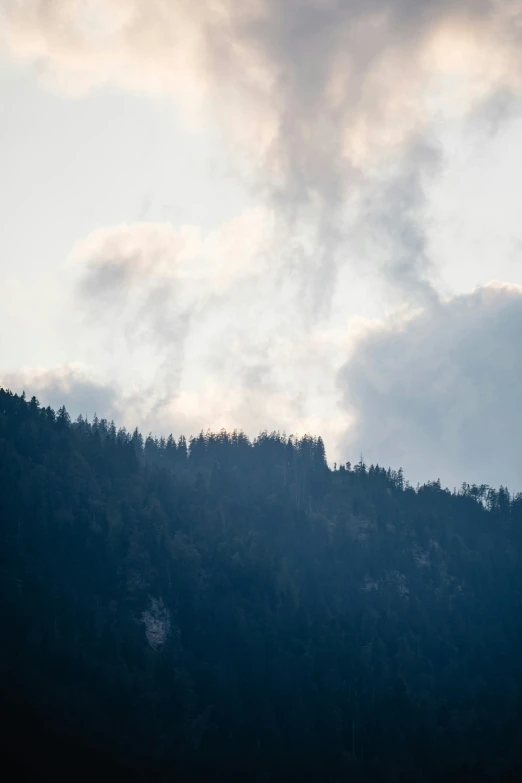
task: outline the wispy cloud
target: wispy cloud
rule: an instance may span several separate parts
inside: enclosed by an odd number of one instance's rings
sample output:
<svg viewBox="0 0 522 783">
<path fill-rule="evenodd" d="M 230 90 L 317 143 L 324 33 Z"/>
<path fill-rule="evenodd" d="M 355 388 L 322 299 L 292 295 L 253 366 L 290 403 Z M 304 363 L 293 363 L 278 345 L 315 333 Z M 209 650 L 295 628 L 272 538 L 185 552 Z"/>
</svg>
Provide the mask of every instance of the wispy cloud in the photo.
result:
<svg viewBox="0 0 522 783">
<path fill-rule="evenodd" d="M 390 159 L 410 161 L 409 147 L 416 149 L 437 117 L 467 115 L 504 92 L 519 93 L 522 83 L 520 36 L 521 10 L 518 0 L 384 0 L 339 2 L 335 0 L 209 0 L 166 3 L 159 0 L 62 0 L 58 2 L 15 0 L 4 8 L 2 24 L 3 40 L 13 56 L 34 62 L 48 83 L 79 93 L 101 84 L 116 83 L 130 90 L 170 93 L 198 121 L 217 121 L 244 173 L 254 189 L 286 219 L 291 235 L 309 232 L 314 249 L 299 256 L 303 292 L 301 303 L 314 317 L 328 310 L 338 265 L 346 255 L 345 207 L 349 202 L 362 221 L 368 216 L 363 208 Z M 397 257 L 390 258 L 387 275 L 409 292 L 427 291 L 425 248 L 410 209 Z M 390 189 L 389 220 L 379 220 L 384 247 L 396 241 L 401 200 L 422 197 L 420 181 L 407 161 Z"/>
<path fill-rule="evenodd" d="M 76 300 L 79 310 L 87 319 L 90 332 L 102 331 L 102 346 L 111 346 L 116 356 L 119 344 L 136 356 L 141 349 L 156 360 L 156 373 L 149 381 L 156 395 L 166 395 L 169 400 L 178 387 L 183 369 L 186 339 L 196 322 L 200 329 L 210 314 L 220 324 L 225 310 L 242 291 L 249 290 L 251 296 L 257 283 L 267 270 L 272 239 L 271 217 L 262 209 L 253 209 L 223 225 L 220 229 L 203 234 L 196 226 L 185 226 L 176 231 L 170 224 L 146 222 L 114 226 L 96 231 L 76 244 L 71 253 L 69 263 L 76 282 Z"/>
</svg>

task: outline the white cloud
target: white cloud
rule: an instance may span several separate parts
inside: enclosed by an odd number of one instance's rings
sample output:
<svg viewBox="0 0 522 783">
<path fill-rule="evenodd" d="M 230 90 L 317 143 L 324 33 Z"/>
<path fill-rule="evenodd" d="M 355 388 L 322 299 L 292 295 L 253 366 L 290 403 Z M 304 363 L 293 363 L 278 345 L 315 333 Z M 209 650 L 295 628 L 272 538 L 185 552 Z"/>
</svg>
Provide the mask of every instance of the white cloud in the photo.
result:
<svg viewBox="0 0 522 783">
<path fill-rule="evenodd" d="M 277 206 L 293 230 L 309 230 L 314 251 L 300 250 L 300 272 L 304 281 L 302 303 L 314 316 L 327 310 L 347 239 L 343 213 L 347 202 L 362 195 L 362 222 L 369 218 L 366 210 L 391 159 L 407 167 L 394 173 L 401 189 L 411 188 L 411 197 L 421 194 L 424 160 L 418 177 L 409 176 L 409 147 L 428 135 L 435 121 L 469 114 L 500 92 L 520 93 L 522 87 L 521 12 L 519 0 L 351 0 L 341 3 L 330 0 L 213 0 L 165 2 L 158 0 L 12 0 L 4 9 L 1 26 L 4 45 L 13 57 L 34 63 L 49 83 L 80 93 L 99 85 L 116 84 L 132 90 L 171 94 L 194 120 L 218 125 L 237 164 L 262 198 Z M 392 236 L 392 246 L 400 258 L 391 260 L 389 277 L 416 297 L 426 287 L 429 263 L 413 263 L 408 231 L 398 249 Z M 388 230 L 377 207 L 384 249 Z M 413 244 L 423 241 L 421 229 L 417 229 Z M 389 214 L 400 218 L 392 200 Z"/>
<path fill-rule="evenodd" d="M 76 244 L 70 255 L 69 265 L 76 282 L 76 306 L 79 317 L 87 319 L 88 331 L 82 334 L 95 338 L 102 351 L 110 351 L 116 364 L 136 365 L 134 377 L 149 373 L 149 383 L 158 385 L 154 393 L 170 396 L 175 393 L 182 374 L 186 341 L 192 329 L 201 330 L 210 313 L 215 320 L 214 334 L 223 319 L 224 310 L 242 304 L 246 297 L 253 298 L 260 279 L 267 276 L 269 253 L 273 240 L 273 225 L 269 214 L 263 209 L 253 209 L 222 225 L 220 229 L 204 233 L 196 226 L 184 226 L 178 229 L 167 223 L 142 222 L 108 227 L 94 232 Z"/>
<path fill-rule="evenodd" d="M 344 406 L 355 421 L 345 436 L 344 449 L 352 459 L 362 451 L 367 461 L 404 468 L 407 476 L 414 481 L 439 478 L 451 486 L 462 481 L 507 484 L 514 490 L 522 490 L 522 420 L 520 416 L 520 389 L 522 385 L 522 287 L 503 283 L 491 283 L 470 293 L 452 298 L 408 316 L 375 324 L 360 333 L 349 359 L 339 374 L 339 384 L 344 396 Z"/>
<path fill-rule="evenodd" d="M 113 295 L 148 281 L 191 281 L 206 286 L 206 290 L 221 292 L 243 276 L 259 276 L 266 271 L 267 254 L 273 239 L 273 219 L 268 211 L 259 208 L 249 210 L 224 224 L 218 229 L 204 234 L 198 226 L 186 225 L 177 229 L 169 223 L 138 222 L 99 229 L 77 243 L 70 253 L 70 263 L 82 272 L 81 286 L 85 294 L 92 296 Z"/>
</svg>

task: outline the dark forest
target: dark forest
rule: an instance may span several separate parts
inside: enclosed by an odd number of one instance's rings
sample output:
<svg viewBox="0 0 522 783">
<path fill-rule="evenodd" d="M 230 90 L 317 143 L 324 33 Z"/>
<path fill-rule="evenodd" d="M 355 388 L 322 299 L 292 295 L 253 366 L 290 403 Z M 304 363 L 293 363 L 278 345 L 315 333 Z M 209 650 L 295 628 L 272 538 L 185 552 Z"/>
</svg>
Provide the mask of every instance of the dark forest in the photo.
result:
<svg viewBox="0 0 522 783">
<path fill-rule="evenodd" d="M 33 780 L 71 781 L 115 778 L 155 781 L 294 781 L 374 783 L 522 780 L 522 496 L 482 485 L 446 490 L 436 481 L 412 488 L 401 472 L 359 462 L 328 467 L 322 439 L 263 432 L 251 442 L 242 432 L 201 433 L 197 438 L 143 438 L 102 419 L 71 421 L 67 411 L 42 407 L 37 401 L 0 389 L 0 657 L 3 757 Z"/>
</svg>

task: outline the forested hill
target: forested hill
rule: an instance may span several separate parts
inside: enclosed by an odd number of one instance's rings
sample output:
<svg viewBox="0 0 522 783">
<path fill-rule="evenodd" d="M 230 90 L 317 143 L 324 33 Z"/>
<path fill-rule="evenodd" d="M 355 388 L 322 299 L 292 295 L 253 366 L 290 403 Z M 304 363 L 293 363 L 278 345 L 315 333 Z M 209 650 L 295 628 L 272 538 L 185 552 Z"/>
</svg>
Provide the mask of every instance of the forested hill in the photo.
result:
<svg viewBox="0 0 522 783">
<path fill-rule="evenodd" d="M 265 432 L 251 443 L 242 433 L 203 434 L 195 439 L 144 440 L 102 420 L 71 422 L 65 410 L 42 409 L 37 402 L 0 389 L 0 668 L 3 759 L 8 751 L 37 780 L 97 780 L 124 774 L 123 780 L 264 782 L 285 781 L 388 783 L 522 780 L 522 498 L 485 487 L 465 486 L 458 492 L 445 491 L 437 481 L 414 489 L 396 472 L 362 464 L 329 469 L 321 439 L 295 439 Z"/>
</svg>

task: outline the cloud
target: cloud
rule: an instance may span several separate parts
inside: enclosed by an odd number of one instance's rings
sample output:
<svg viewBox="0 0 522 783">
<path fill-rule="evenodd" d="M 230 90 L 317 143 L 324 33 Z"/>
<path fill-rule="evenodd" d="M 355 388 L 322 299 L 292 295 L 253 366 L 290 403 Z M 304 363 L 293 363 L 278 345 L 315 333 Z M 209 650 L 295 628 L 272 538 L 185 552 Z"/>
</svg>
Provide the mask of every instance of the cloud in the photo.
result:
<svg viewBox="0 0 522 783">
<path fill-rule="evenodd" d="M 145 221 L 103 228 L 78 243 L 71 254 L 78 296 L 75 301 L 100 354 L 110 353 L 126 391 L 106 400 L 148 427 L 180 422 L 212 426 L 223 420 L 230 426 L 324 427 L 333 420 L 332 435 L 348 417 L 353 423 L 345 443 L 356 456 L 361 448 L 369 459 L 403 464 L 413 477 L 460 476 L 494 481 L 514 476 L 516 424 L 507 434 L 504 457 L 492 421 L 504 428 L 503 412 L 513 410 L 508 376 L 517 371 L 518 288 L 492 287 L 444 301 L 426 237 L 428 222 L 424 188 L 445 163 L 436 139 L 441 123 L 464 120 L 493 128 L 510 116 L 522 91 L 521 0 L 334 0 L 176 0 L 9 0 L 0 11 L 0 37 L 13 58 L 30 63 L 48 86 L 79 96 L 108 84 L 139 93 L 172 95 L 187 121 L 222 129 L 223 155 L 229 155 L 263 207 L 247 212 L 214 232 Z M 339 376 L 346 412 L 332 418 L 336 398 L 331 377 L 338 363 L 339 346 L 318 340 L 317 319 L 328 314 L 340 264 L 378 271 L 378 284 L 420 310 L 407 318 L 388 319 L 375 328 L 362 328 L 347 367 Z M 489 363 L 505 385 L 498 390 L 484 368 Z M 505 345 L 510 346 L 511 371 L 500 365 Z M 481 345 L 495 353 L 469 364 Z"/>
<path fill-rule="evenodd" d="M 366 461 L 403 468 L 412 481 L 440 478 L 452 487 L 463 480 L 494 485 L 507 484 L 514 490 L 522 490 L 522 421 L 520 417 L 520 388 L 522 384 L 522 353 L 520 342 L 522 331 L 522 287 L 503 283 L 491 283 L 468 294 L 457 296 L 404 316 L 367 326 L 360 331 L 348 360 L 339 374 L 339 386 L 343 394 L 344 407 L 354 420 L 344 439 L 344 452 L 353 459 L 363 452 Z"/>
<path fill-rule="evenodd" d="M 96 231 L 77 243 L 70 253 L 69 266 L 75 280 L 77 309 L 87 318 L 91 334 L 101 332 L 103 350 L 110 350 L 118 362 L 128 352 L 132 361 L 149 369 L 153 357 L 157 365 L 150 384 L 170 399 L 179 384 L 183 367 L 186 342 L 191 330 L 200 328 L 211 313 L 218 323 L 226 308 L 233 305 L 234 298 L 244 297 L 246 292 L 253 298 L 260 277 L 266 274 L 273 231 L 270 215 L 264 209 L 251 209 L 216 229 L 205 233 L 195 226 L 186 225 L 178 229 L 167 223 L 142 222 L 112 226 Z"/>
<path fill-rule="evenodd" d="M 410 304 L 428 304 L 438 300 L 437 272 L 430 258 L 427 234 L 428 220 L 426 213 L 427 201 L 424 189 L 426 183 L 442 165 L 442 155 L 436 142 L 423 137 L 411 140 L 404 152 L 386 171 L 379 175 L 365 192 L 359 229 L 354 235 L 362 247 L 362 257 L 371 258 L 381 274 L 380 283 L 385 285 L 389 294 L 398 295 Z"/>
<path fill-rule="evenodd" d="M 150 390 L 139 385 L 122 386 L 118 383 L 101 379 L 93 369 L 79 363 L 51 367 L 25 368 L 17 371 L 0 373 L 0 385 L 17 393 L 25 391 L 28 398 L 35 395 L 43 406 L 51 405 L 56 411 L 64 404 L 74 420 L 80 414 L 92 420 L 94 413 L 132 431 L 137 425 L 144 434 L 151 432 L 158 436 L 172 432 L 176 435 L 197 435 L 201 430 L 242 429 L 252 438 L 264 429 L 285 431 L 289 434 L 301 435 L 306 433 L 321 434 L 325 440 L 330 458 L 335 460 L 334 439 L 347 423 L 347 417 L 342 412 L 332 415 L 331 410 L 324 412 L 320 405 L 314 410 L 295 404 L 295 389 L 289 389 L 283 384 L 264 383 L 246 370 L 242 381 L 235 383 L 224 377 L 217 377 L 213 374 L 205 376 L 198 383 L 189 385 L 167 397 L 159 397 Z M 251 370 L 255 376 L 259 368 L 252 366 Z"/>
<path fill-rule="evenodd" d="M 239 330 L 219 329 L 206 346 L 209 355 L 200 356 L 180 388 L 160 389 L 138 382 L 124 385 L 103 377 L 80 363 L 0 374 L 0 384 L 33 395 L 56 409 L 64 403 L 74 417 L 80 413 L 92 417 L 93 412 L 131 428 L 137 425 L 145 432 L 194 434 L 205 428 L 244 428 L 252 437 L 263 428 L 283 429 L 288 432 L 321 434 L 325 440 L 330 460 L 356 460 L 362 452 L 366 461 L 403 468 L 412 482 L 438 478 L 451 487 L 463 481 L 507 484 L 514 491 L 521 490 L 522 460 L 520 449 L 522 426 L 519 415 L 522 360 L 519 337 L 522 332 L 522 286 L 493 283 L 473 291 L 377 322 L 357 320 L 347 336 L 333 330 L 315 330 L 313 334 L 267 332 L 264 340 Z M 349 357 L 339 372 L 337 391 L 333 383 L 334 371 L 343 353 Z M 340 392 L 341 406 L 335 405 Z"/>
<path fill-rule="evenodd" d="M 36 396 L 43 406 L 50 406 L 56 410 L 64 404 L 73 418 L 81 414 L 91 417 L 95 413 L 109 420 L 121 418 L 122 412 L 121 404 L 116 389 L 95 376 L 90 369 L 78 363 L 73 363 L 50 368 L 23 368 L 14 372 L 0 372 L 0 385 L 17 393 L 25 390 L 28 397 Z"/>
<path fill-rule="evenodd" d="M 517 0 L 383 0 L 338 2 L 334 0 L 246 0 L 204 0 L 197 4 L 182 0 L 174 4 L 151 0 L 74 0 L 10 0 L 3 12 L 4 43 L 15 57 L 39 62 L 43 72 L 80 90 L 112 82 L 132 89 L 171 92 L 188 100 L 195 96 L 226 112 L 238 132 L 270 153 L 274 175 L 292 175 L 295 185 L 308 168 L 307 180 L 321 189 L 332 187 L 332 156 L 358 164 L 373 154 L 372 149 L 396 144 L 419 123 L 419 115 L 425 111 L 423 92 L 440 101 L 440 81 L 449 74 L 461 77 L 453 92 L 444 90 L 454 112 L 463 110 L 500 83 L 521 83 L 512 66 L 520 61 L 517 50 L 520 9 Z M 464 108 L 452 101 L 456 89 L 466 94 Z"/>
<path fill-rule="evenodd" d="M 360 227 L 368 217 L 368 206 L 390 160 L 405 161 L 405 171 L 395 171 L 396 184 L 390 180 L 389 221 L 383 221 L 381 204 L 369 221 L 379 221 L 383 250 L 398 240 L 394 222 L 402 217 L 393 198 L 399 188 L 410 202 L 422 193 L 422 179 L 433 167 L 424 163 L 421 177 L 412 176 L 410 146 L 415 149 L 437 120 L 472 115 L 483 103 L 498 115 L 496 95 L 521 93 L 522 83 L 520 35 L 521 13 L 519 0 L 285 0 L 207 0 L 166 3 L 161 0 L 11 0 L 3 11 L 1 28 L 4 44 L 12 56 L 34 63 L 47 83 L 79 94 L 100 85 L 116 84 L 135 91 L 171 94 L 194 121 L 218 123 L 243 174 L 262 198 L 284 216 L 289 236 L 309 233 L 312 248 L 298 247 L 301 307 L 314 317 L 327 313 L 338 270 L 353 239 L 345 224 L 347 207 Z M 391 259 L 386 275 L 409 297 L 429 294 L 429 266 L 417 217 L 410 212 L 397 257 Z M 120 267 L 111 269 L 116 275 L 126 271 Z"/>
<path fill-rule="evenodd" d="M 252 208 L 223 224 L 217 229 L 204 233 L 198 226 L 186 225 L 176 228 L 171 223 L 139 222 L 122 224 L 99 229 L 77 242 L 70 254 L 71 266 L 82 267 L 81 292 L 88 298 L 117 297 L 153 278 L 163 283 L 177 281 L 193 282 L 220 293 L 243 276 L 259 275 L 263 272 L 274 229 L 272 215 L 261 208 Z"/>
</svg>

